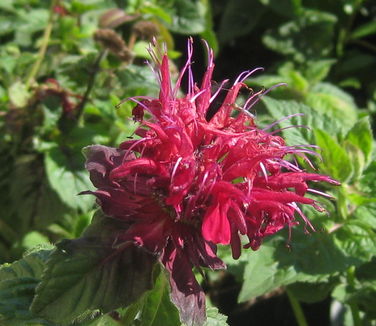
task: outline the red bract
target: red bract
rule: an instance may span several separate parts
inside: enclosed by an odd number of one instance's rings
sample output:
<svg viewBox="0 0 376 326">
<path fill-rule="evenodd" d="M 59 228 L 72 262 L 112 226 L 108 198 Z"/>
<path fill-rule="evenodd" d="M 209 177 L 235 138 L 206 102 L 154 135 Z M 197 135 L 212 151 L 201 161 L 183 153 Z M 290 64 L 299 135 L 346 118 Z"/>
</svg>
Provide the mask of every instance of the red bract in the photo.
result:
<svg viewBox="0 0 376 326">
<path fill-rule="evenodd" d="M 104 212 L 108 215 L 129 222 L 130 227 L 123 235 L 121 241 L 131 241 L 160 257 L 161 262 L 169 273 L 173 300 L 180 310 L 182 320 L 189 324 L 202 324 L 205 319 L 204 306 L 204 295 L 193 274 L 192 267 L 224 268 L 224 264 L 216 256 L 216 244 L 231 245 L 234 258 L 238 258 L 241 251 L 240 235 L 244 235 L 249 241 L 245 246 L 257 250 L 264 237 L 275 233 L 286 226 L 290 227 L 298 223 L 294 216 L 299 216 L 311 227 L 298 205 L 305 204 L 323 210 L 313 199 L 305 197 L 309 181 L 322 181 L 334 184 L 339 184 L 328 176 L 306 173 L 285 157 L 296 155 L 304 157 L 306 152 L 311 153 L 309 147 L 288 147 L 282 138 L 257 127 L 253 117 L 247 110 L 258 101 L 260 93 L 253 94 L 241 108 L 235 104 L 239 91 L 247 86 L 242 82 L 254 71 L 242 73 L 233 84 L 219 109 L 210 120 L 206 119 L 208 111 L 219 92 L 212 94 L 213 52 L 208 48 L 208 67 L 200 86 L 194 82 L 191 69 L 192 44 L 188 41 L 188 59 L 173 88 L 171 82 L 167 55 L 151 51 L 160 85 L 159 98 L 140 97 L 130 98 L 137 104 L 133 111 L 134 119 L 141 123 L 136 133 L 140 138 L 126 141 L 117 149 L 100 146 L 87 147 L 87 166 L 94 184 L 98 189 L 94 192 Z M 181 97 L 179 91 L 184 75 L 188 81 L 188 93 Z M 144 120 L 145 114 L 151 117 Z"/>
</svg>

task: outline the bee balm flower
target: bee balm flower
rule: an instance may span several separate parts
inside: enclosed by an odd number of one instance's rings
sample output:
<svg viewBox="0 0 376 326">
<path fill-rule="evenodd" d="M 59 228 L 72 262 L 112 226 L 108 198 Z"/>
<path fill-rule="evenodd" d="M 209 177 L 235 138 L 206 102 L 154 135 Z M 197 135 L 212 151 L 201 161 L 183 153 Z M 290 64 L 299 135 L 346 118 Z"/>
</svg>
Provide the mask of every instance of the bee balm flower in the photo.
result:
<svg viewBox="0 0 376 326">
<path fill-rule="evenodd" d="M 122 236 L 121 241 L 131 241 L 158 256 L 170 276 L 171 298 L 179 309 L 182 321 L 194 325 L 201 325 L 205 319 L 205 297 L 192 272 L 192 267 L 218 269 L 226 267 L 216 255 L 216 244 L 231 245 L 234 258 L 238 258 L 241 251 L 241 234 L 249 240 L 245 246 L 257 250 L 264 237 L 275 233 L 286 226 L 290 227 L 297 224 L 296 216 L 300 216 L 310 226 L 298 205 L 309 205 L 322 210 L 315 200 L 306 197 L 309 181 L 321 181 L 333 184 L 339 184 L 327 176 L 307 173 L 285 158 L 289 155 L 302 155 L 311 151 L 306 148 L 287 146 L 282 138 L 256 126 L 253 116 L 248 113 L 249 108 L 259 99 L 259 93 L 254 94 L 241 108 L 235 104 L 239 91 L 246 85 L 242 82 L 254 71 L 242 73 L 229 90 L 222 104 L 212 118 L 208 120 L 207 113 L 218 93 L 212 93 L 211 80 L 214 67 L 212 50 L 208 49 L 208 67 L 200 85 L 194 82 L 191 69 L 192 43 L 188 41 L 188 59 L 173 87 L 171 80 L 167 54 L 162 54 L 159 61 L 157 51 L 151 52 L 160 86 L 159 98 L 135 97 L 130 99 L 137 104 L 133 111 L 134 119 L 141 123 L 136 132 L 139 138 L 123 142 L 119 148 L 92 146 L 86 148 L 87 166 L 93 183 L 98 189 L 94 192 L 87 192 L 95 195 L 105 214 L 129 222 L 129 227 Z M 186 95 L 178 96 L 184 75 L 188 80 L 188 90 Z M 146 113 L 150 118 L 144 119 Z"/>
</svg>

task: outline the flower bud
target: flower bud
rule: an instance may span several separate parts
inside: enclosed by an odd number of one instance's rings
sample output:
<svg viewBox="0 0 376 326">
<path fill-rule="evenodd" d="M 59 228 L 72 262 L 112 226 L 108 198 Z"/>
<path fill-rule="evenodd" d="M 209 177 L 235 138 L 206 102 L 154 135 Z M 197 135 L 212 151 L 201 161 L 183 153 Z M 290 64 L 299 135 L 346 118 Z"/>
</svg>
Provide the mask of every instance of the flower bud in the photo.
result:
<svg viewBox="0 0 376 326">
<path fill-rule="evenodd" d="M 158 26 L 154 23 L 149 21 L 139 21 L 133 25 L 133 31 L 139 38 L 151 41 L 155 36 L 159 35 L 159 30 Z"/>
</svg>

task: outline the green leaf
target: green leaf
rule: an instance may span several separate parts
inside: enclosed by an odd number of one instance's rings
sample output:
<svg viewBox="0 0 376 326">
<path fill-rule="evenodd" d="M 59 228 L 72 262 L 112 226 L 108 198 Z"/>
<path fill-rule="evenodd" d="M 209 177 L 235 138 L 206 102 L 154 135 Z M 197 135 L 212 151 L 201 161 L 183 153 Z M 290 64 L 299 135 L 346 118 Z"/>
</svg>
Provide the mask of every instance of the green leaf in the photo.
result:
<svg viewBox="0 0 376 326">
<path fill-rule="evenodd" d="M 309 129 L 302 127 L 291 128 L 281 131 L 286 140 L 288 145 L 307 144 L 314 144 L 314 134 L 311 129 L 321 129 L 330 131 L 333 136 L 340 133 L 342 126 L 330 117 L 324 114 L 320 114 L 304 104 L 294 101 L 277 100 L 269 97 L 263 97 L 263 102 L 269 112 L 275 120 L 279 120 L 295 114 L 301 113 L 304 116 L 297 116 L 286 119 L 280 122 L 279 127 L 283 128 L 295 125 L 308 127 Z"/>
<path fill-rule="evenodd" d="M 68 148 L 61 148 L 55 147 L 45 154 L 45 164 L 48 180 L 51 186 L 56 192 L 64 203 L 68 206 L 74 209 L 80 209 L 84 212 L 88 211 L 93 205 L 93 198 L 90 196 L 79 196 L 78 194 L 93 187 L 88 174 L 84 167 L 84 158 L 81 153 Z"/>
<path fill-rule="evenodd" d="M 44 227 L 62 217 L 67 211 L 67 207 L 61 202 L 56 194 L 48 184 L 45 174 L 41 157 L 37 155 L 19 155 L 12 169 L 10 176 L 10 180 L 17 180 L 17 182 L 10 182 L 9 197 L 11 205 L 10 212 L 13 213 L 13 225 L 17 225 L 17 231 L 20 237 L 32 227 Z"/>
<path fill-rule="evenodd" d="M 308 303 L 312 303 L 316 302 L 321 301 L 328 297 L 328 296 L 335 286 L 337 282 L 331 281 L 333 282 L 323 282 L 307 283 L 299 282 L 289 285 L 288 288 L 289 291 L 293 292 L 293 293 L 297 300 Z"/>
<path fill-rule="evenodd" d="M 372 131 L 369 119 L 369 117 L 364 117 L 357 121 L 347 134 L 345 140 L 346 140 L 361 150 L 364 155 L 366 166 L 367 167 L 370 162 L 372 157 L 373 143 L 373 138 Z"/>
<path fill-rule="evenodd" d="M 155 96 L 159 93 L 159 86 L 157 83 L 155 76 L 149 67 L 144 65 L 145 66 L 128 65 L 125 69 L 117 71 L 117 76 L 120 83 L 127 86 L 127 94 L 133 94 L 128 96 L 140 95 Z"/>
<path fill-rule="evenodd" d="M 310 84 L 314 84 L 319 82 L 326 78 L 328 75 L 331 68 L 336 61 L 337 60 L 331 59 L 322 59 L 324 60 L 309 61 L 306 65 L 307 67 L 304 72 L 305 77 L 309 80 Z"/>
<path fill-rule="evenodd" d="M 97 318 L 93 318 L 95 319 L 91 321 L 82 322 L 78 324 L 76 324 L 74 325 L 81 326 L 119 326 L 119 324 L 118 320 L 115 319 L 109 315 L 104 315 Z"/>
<path fill-rule="evenodd" d="M 40 279 L 47 259 L 53 247 L 45 245 L 46 246 L 40 246 L 24 254 L 23 258 L 11 264 L 5 264 L 0 267 L 0 324 L 6 326 L 41 325 L 53 325 L 48 322 L 37 317 L 30 312 L 29 308 L 35 293 L 35 289 Z"/>
<path fill-rule="evenodd" d="M 334 233 L 334 239 L 338 248 L 353 260 L 353 265 L 358 266 L 365 262 L 370 261 L 372 257 L 376 256 L 376 235 L 373 229 L 374 225 L 371 225 L 361 220 L 356 219 L 352 219 L 347 222 L 337 230 Z"/>
<path fill-rule="evenodd" d="M 318 59 L 328 56 L 331 52 L 333 46 L 334 28 L 337 19 L 334 15 L 320 11 L 305 9 L 296 19 L 282 25 L 276 30 L 266 33 L 263 38 L 264 44 L 269 48 L 277 52 L 291 57 L 296 61 L 302 63 L 307 60 Z"/>
<path fill-rule="evenodd" d="M 33 278 L 38 279 L 41 277 L 43 269 L 44 269 L 45 263 L 49 256 L 53 247 L 52 245 L 44 244 L 45 245 L 40 245 L 24 253 L 23 258 L 10 264 L 8 263 L 0 266 L 0 282 L 6 280 L 21 278 Z"/>
<path fill-rule="evenodd" d="M 31 231 L 24 236 L 22 240 L 22 247 L 28 249 L 32 248 L 38 245 L 49 243 L 49 238 L 37 231 Z"/>
<path fill-rule="evenodd" d="M 159 6 L 169 13 L 172 19 L 172 22 L 166 22 L 167 27 L 172 31 L 177 33 L 186 34 L 197 34 L 201 33 L 206 29 L 205 10 L 206 10 L 201 1 L 181 0 L 176 0 L 172 1 L 166 0 L 161 0 L 157 2 Z"/>
<path fill-rule="evenodd" d="M 165 22 L 169 24 L 173 23 L 172 22 L 172 18 L 170 14 L 163 8 L 155 4 L 151 3 L 147 3 L 141 8 L 141 12 L 145 13 L 146 14 L 152 14 L 152 15 L 161 19 Z"/>
<path fill-rule="evenodd" d="M 149 43 L 148 43 L 144 41 L 137 41 L 134 46 L 133 51 L 137 57 L 148 59 L 150 59 L 150 55 L 148 51 Z"/>
<path fill-rule="evenodd" d="M 320 168 L 326 173 L 336 179 L 342 182 L 347 182 L 351 177 L 353 172 L 352 165 L 351 161 L 345 149 L 332 137 L 324 131 L 319 129 L 315 129 L 314 132 L 316 140 L 316 144 L 320 147 L 323 159 L 323 163 L 320 164 Z"/>
<path fill-rule="evenodd" d="M 245 269 L 244 276 L 243 285 L 238 298 L 239 302 L 243 302 L 271 291 L 281 286 L 285 286 L 297 282 L 307 282 L 311 283 L 320 282 L 326 282 L 330 275 L 345 270 L 349 264 L 353 263 L 353 260 L 347 257 L 335 244 L 330 235 L 324 232 L 317 232 L 310 235 L 305 234 L 302 230 L 295 229 L 293 232 L 292 250 L 290 252 L 286 247 L 286 241 L 280 237 L 276 237 L 262 245 L 260 249 L 255 252 L 248 252 L 248 259 L 249 261 Z"/>
<path fill-rule="evenodd" d="M 347 153 L 352 165 L 353 170 L 352 181 L 355 182 L 361 178 L 363 170 L 364 170 L 365 166 L 365 158 L 363 152 L 356 146 L 346 141 L 343 144 L 343 145 Z"/>
<path fill-rule="evenodd" d="M 364 171 L 362 176 L 359 181 L 359 189 L 364 192 L 368 193 L 374 196 L 374 195 L 376 191 L 376 161 L 372 161 L 366 170 Z"/>
<path fill-rule="evenodd" d="M 351 39 L 356 39 L 371 35 L 376 33 L 376 21 L 370 21 L 360 26 L 353 31 L 350 36 Z"/>
<path fill-rule="evenodd" d="M 48 19 L 49 15 L 49 10 L 45 8 L 35 8 L 32 10 L 28 10 L 26 9 L 17 11 L 17 25 L 15 36 L 15 41 L 18 45 L 23 46 L 30 46 L 32 43 L 32 39 L 33 33 L 43 30 L 47 24 Z"/>
<path fill-rule="evenodd" d="M 251 1 L 233 0 L 227 2 L 221 19 L 219 27 L 218 36 L 220 43 L 224 44 L 235 39 L 237 37 L 245 35 L 251 32 L 253 29 L 262 18 L 266 10 L 265 6 L 257 1 Z"/>
<path fill-rule="evenodd" d="M 206 312 L 207 316 L 207 320 L 204 324 L 204 326 L 228 326 L 227 321 L 227 316 L 224 315 L 220 313 L 216 307 L 207 307 Z"/>
<path fill-rule="evenodd" d="M 130 304 L 139 298 L 143 293 L 151 288 L 153 283 L 153 268 L 156 261 L 155 257 L 129 243 L 115 245 L 116 240 L 124 231 L 128 227 L 126 223 L 105 217 L 98 212 L 92 224 L 87 230 L 82 238 L 75 240 L 65 240 L 59 243 L 56 249 L 51 255 L 41 282 L 37 288 L 35 298 L 32 304 L 31 309 L 34 313 L 49 320 L 64 324 L 69 323 L 83 315 L 86 316 L 90 311 L 99 309 L 101 312 L 105 313 Z"/>
<path fill-rule="evenodd" d="M 327 114 L 342 124 L 345 128 L 350 129 L 354 124 L 357 119 L 357 110 L 355 102 L 350 95 L 332 84 L 326 83 L 320 83 L 311 88 L 305 99 L 305 103 L 321 114 Z"/>
<path fill-rule="evenodd" d="M 8 95 L 11 102 L 14 106 L 18 108 L 22 108 L 26 106 L 27 103 L 31 96 L 31 95 L 28 91 L 26 85 L 19 81 L 17 81 L 11 85 L 8 91 Z"/>
<path fill-rule="evenodd" d="M 47 97 L 43 98 L 41 108 L 42 106 L 43 118 L 43 123 L 41 127 L 41 133 L 47 133 L 57 128 L 59 120 L 63 112 L 62 104 L 62 100 L 60 96 L 47 93 Z"/>
<path fill-rule="evenodd" d="M 143 306 L 139 314 L 138 318 L 142 326 L 180 326 L 180 322 L 179 315 L 177 308 L 171 303 L 169 293 L 169 286 L 168 281 L 164 272 L 161 272 L 157 280 L 153 289 L 147 293 L 145 295 L 143 299 Z"/>
</svg>

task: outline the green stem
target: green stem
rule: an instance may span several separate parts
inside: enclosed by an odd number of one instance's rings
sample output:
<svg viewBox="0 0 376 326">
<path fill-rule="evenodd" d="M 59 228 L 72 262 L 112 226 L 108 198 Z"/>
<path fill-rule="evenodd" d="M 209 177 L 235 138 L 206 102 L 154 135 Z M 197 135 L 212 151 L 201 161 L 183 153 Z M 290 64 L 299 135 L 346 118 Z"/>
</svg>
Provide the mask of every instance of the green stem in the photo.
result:
<svg viewBox="0 0 376 326">
<path fill-rule="evenodd" d="M 360 45 L 361 46 L 367 49 L 376 53 L 376 46 L 366 41 L 362 40 L 351 40 L 351 43 Z"/>
<path fill-rule="evenodd" d="M 100 63 L 103 58 L 107 55 L 107 50 L 102 50 L 97 57 L 90 70 L 89 78 L 86 90 L 81 101 L 80 102 L 77 106 L 75 112 L 75 116 L 77 120 L 79 119 L 83 112 L 84 108 L 86 104 L 89 99 L 89 96 L 91 92 L 94 85 L 96 76 L 100 69 Z"/>
<path fill-rule="evenodd" d="M 353 26 L 354 22 L 362 3 L 363 3 L 363 0 L 356 0 L 354 4 L 353 5 L 353 11 L 348 20 L 345 26 L 342 27 L 339 32 L 338 39 L 336 47 L 337 54 L 340 58 L 343 55 L 345 46 L 348 42 L 350 38 L 351 30 Z"/>
<path fill-rule="evenodd" d="M 45 28 L 41 46 L 40 47 L 37 55 L 37 59 L 31 69 L 26 81 L 26 88 L 28 89 L 33 81 L 36 77 L 39 71 L 42 62 L 45 56 L 53 26 L 53 23 L 54 13 L 53 9 L 57 2 L 57 0 L 53 0 L 51 4 L 49 18 L 46 28 Z"/>
<path fill-rule="evenodd" d="M 292 292 L 287 289 L 286 288 L 286 292 L 288 296 L 290 303 L 294 313 L 294 315 L 299 326 L 308 326 L 308 324 L 304 315 L 304 313 L 301 306 L 299 302 L 296 298 Z"/>
<path fill-rule="evenodd" d="M 353 325 L 356 326 L 361 326 L 361 321 L 359 308 L 356 302 L 353 301 L 353 302 L 348 303 L 350 308 L 353 320 Z M 350 287 L 354 288 L 355 286 L 355 266 L 351 266 L 347 271 L 347 281 Z"/>
</svg>

